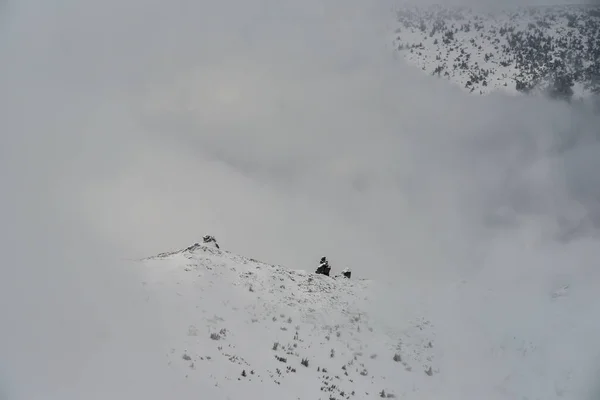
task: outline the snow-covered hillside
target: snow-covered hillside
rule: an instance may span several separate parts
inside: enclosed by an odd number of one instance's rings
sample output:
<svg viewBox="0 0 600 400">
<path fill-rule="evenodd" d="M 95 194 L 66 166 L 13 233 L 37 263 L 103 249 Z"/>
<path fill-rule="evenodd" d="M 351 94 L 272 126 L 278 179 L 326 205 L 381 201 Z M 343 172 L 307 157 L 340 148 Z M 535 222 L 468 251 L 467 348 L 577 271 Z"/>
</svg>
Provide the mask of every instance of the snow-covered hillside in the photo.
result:
<svg viewBox="0 0 600 400">
<path fill-rule="evenodd" d="M 484 94 L 497 90 L 513 93 L 535 91 L 544 91 L 556 97 L 586 97 L 593 93 L 600 93 L 600 6 L 567 6 L 529 7 L 503 11 L 485 12 L 463 7 L 451 8 L 439 6 L 403 8 L 397 12 L 398 24 L 394 38 L 394 45 L 406 60 L 429 74 L 446 78 L 472 93 Z"/>
<path fill-rule="evenodd" d="M 412 329 L 396 332 L 373 322 L 363 307 L 369 299 L 372 284 L 368 280 L 320 275 L 263 263 L 227 252 L 206 244 L 196 244 L 183 250 L 164 254 L 144 260 L 149 305 L 164 310 L 165 325 L 172 330 L 171 347 L 165 350 L 165 362 L 191 381 L 217 387 L 227 399 L 357 399 L 402 396 L 409 392 L 419 392 L 433 383 L 438 372 L 435 355 L 435 329 L 425 317 L 411 321 Z"/>
<path fill-rule="evenodd" d="M 585 314 L 581 304 L 568 301 L 572 288 L 569 280 L 555 282 L 551 291 L 538 293 L 523 284 L 508 284 L 498 277 L 498 288 L 465 281 L 438 287 L 423 283 L 390 286 L 393 290 L 402 292 L 397 303 L 385 305 L 386 319 L 376 312 L 386 285 L 357 277 L 343 278 L 335 268 L 332 277 L 267 264 L 231 253 L 210 243 L 198 243 L 181 250 L 165 253 L 142 260 L 138 265 L 143 272 L 147 306 L 162 319 L 161 324 L 168 330 L 163 362 L 194 390 L 212 390 L 213 395 L 225 399 L 363 399 L 389 397 L 412 399 L 513 399 L 517 398 L 576 399 L 581 392 L 588 363 L 579 356 L 586 340 L 570 340 L 593 333 L 594 321 L 580 321 L 568 310 L 571 305 Z M 436 304 L 438 312 L 434 313 L 421 305 Z M 586 287 L 579 286 L 578 290 L 585 294 Z M 496 280 L 482 276 L 488 283 Z"/>
</svg>

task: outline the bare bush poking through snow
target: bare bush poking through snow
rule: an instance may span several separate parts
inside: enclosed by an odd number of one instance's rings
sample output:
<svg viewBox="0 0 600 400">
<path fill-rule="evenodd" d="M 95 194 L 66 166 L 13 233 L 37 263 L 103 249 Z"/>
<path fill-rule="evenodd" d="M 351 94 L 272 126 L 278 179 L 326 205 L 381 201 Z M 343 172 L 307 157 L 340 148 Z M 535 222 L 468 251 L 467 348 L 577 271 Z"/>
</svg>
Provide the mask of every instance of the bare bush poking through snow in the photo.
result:
<svg viewBox="0 0 600 400">
<path fill-rule="evenodd" d="M 301 361 L 301 365 L 306 366 L 304 367 L 308 367 L 309 366 L 309 362 L 307 358 L 303 358 Z"/>
<path fill-rule="evenodd" d="M 402 360 L 402 358 L 400 354 L 399 353 L 395 353 L 393 357 L 393 360 L 396 362 L 401 362 Z"/>
<path fill-rule="evenodd" d="M 275 351 L 277 351 L 279 346 L 279 343 L 278 342 L 274 342 L 273 347 L 272 345 L 272 350 Z"/>
<path fill-rule="evenodd" d="M 279 361 L 283 363 L 287 363 L 287 359 L 283 357 L 278 357 L 280 356 L 275 355 L 275 358 Z"/>
<path fill-rule="evenodd" d="M 221 338 L 221 337 L 218 333 L 214 332 L 210 334 L 210 338 L 213 340 L 220 340 Z"/>
</svg>

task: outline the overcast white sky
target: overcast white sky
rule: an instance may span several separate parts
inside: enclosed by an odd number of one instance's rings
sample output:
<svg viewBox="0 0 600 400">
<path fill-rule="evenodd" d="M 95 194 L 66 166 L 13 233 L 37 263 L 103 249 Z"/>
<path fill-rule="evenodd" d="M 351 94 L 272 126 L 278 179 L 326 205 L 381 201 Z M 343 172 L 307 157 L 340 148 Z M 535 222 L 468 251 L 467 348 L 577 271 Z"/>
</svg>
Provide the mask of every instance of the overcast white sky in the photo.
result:
<svg viewBox="0 0 600 400">
<path fill-rule="evenodd" d="M 110 0 L 100 2 L 19 0 L 4 2 L 0 30 L 0 176 L 2 184 L 0 241 L 3 257 L 0 299 L 2 352 L 7 386 L 30 385 L 32 391 L 65 381 L 72 364 L 103 331 L 122 326 L 134 310 L 136 277 L 122 270 L 114 259 L 149 255 L 190 245 L 206 234 L 215 235 L 225 249 L 299 269 L 313 269 L 320 256 L 328 256 L 335 270 L 350 265 L 359 276 L 402 280 L 455 282 L 466 277 L 514 282 L 524 276 L 543 291 L 557 283 L 555 276 L 595 278 L 600 247 L 597 241 L 599 170 L 598 116 L 541 99 L 494 96 L 474 97 L 401 64 L 390 51 L 393 3 L 386 1 L 272 1 Z M 55 366 L 51 375 L 43 373 L 59 354 L 65 355 L 65 370 Z M 130 323 L 124 331 L 132 335 L 153 330 Z M 112 349 L 128 348 L 125 335 Z"/>
</svg>

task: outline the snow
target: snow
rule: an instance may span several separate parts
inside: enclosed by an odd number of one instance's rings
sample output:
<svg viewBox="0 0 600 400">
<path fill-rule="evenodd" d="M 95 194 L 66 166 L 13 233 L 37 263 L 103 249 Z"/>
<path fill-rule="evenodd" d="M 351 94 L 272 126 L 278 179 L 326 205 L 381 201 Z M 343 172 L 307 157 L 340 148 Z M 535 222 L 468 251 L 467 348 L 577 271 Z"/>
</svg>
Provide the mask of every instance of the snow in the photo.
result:
<svg viewBox="0 0 600 400">
<path fill-rule="evenodd" d="M 406 7 L 398 10 L 399 20 L 392 41 L 401 54 L 405 61 L 431 75 L 439 75 L 469 92 L 485 95 L 495 91 L 517 95 L 516 79 L 538 85 L 537 91 L 543 91 L 548 84 L 545 80 L 553 67 L 546 62 L 538 63 L 537 57 L 547 52 L 536 49 L 530 54 L 531 46 L 525 41 L 528 36 L 542 38 L 539 43 L 552 42 L 553 49 L 548 51 L 551 60 L 562 60 L 567 54 L 566 70 L 574 76 L 573 97 L 578 100 L 592 94 L 589 78 L 578 77 L 582 70 L 598 62 L 598 50 L 589 48 L 595 37 L 600 37 L 600 13 L 592 7 L 576 6 L 533 7 L 488 11 L 465 7 Z M 532 58 L 525 61 L 526 68 L 515 63 L 516 49 L 522 46 L 525 50 L 518 55 Z M 570 64 L 570 59 L 578 59 L 581 63 L 580 68 Z M 444 42 L 446 31 L 452 31 L 452 38 Z M 480 82 L 471 82 L 474 75 L 483 77 Z M 543 82 L 536 83 L 537 75 L 543 76 Z M 510 38 L 516 41 L 516 48 L 509 43 Z"/>
<path fill-rule="evenodd" d="M 413 369 L 424 375 L 418 381 L 429 377 L 424 372 L 432 363 L 426 360 L 431 350 L 426 344 L 434 340 L 428 329 L 408 336 L 403 361 L 398 363 L 392 360 L 401 335 L 395 338 L 373 328 L 361 305 L 369 295 L 370 284 L 368 280 L 338 279 L 262 263 L 202 245 L 144 260 L 146 276 L 144 283 L 149 295 L 149 305 L 163 310 L 164 324 L 172 328 L 172 343 L 165 356 L 167 363 L 191 380 L 201 380 L 222 390 L 223 396 L 267 398 L 299 398 L 345 398 L 355 391 L 355 399 L 373 395 L 377 392 L 399 393 L 406 382 L 398 372 Z M 300 363 L 305 357 L 309 362 L 308 368 Z M 277 350 L 272 350 L 275 343 L 279 344 Z M 286 358 L 284 363 L 275 356 Z"/>
<path fill-rule="evenodd" d="M 212 387 L 214 399 L 356 399 L 379 398 L 383 389 L 385 396 L 410 399 L 454 399 L 577 398 L 586 370 L 584 361 L 577 359 L 579 344 L 561 341 L 564 334 L 583 337 L 597 328 L 596 323 L 585 324 L 565 318 L 571 285 L 560 281 L 551 291 L 531 292 L 531 285 L 508 282 L 493 267 L 481 280 L 451 284 L 380 283 L 365 279 L 330 277 L 268 264 L 200 243 L 181 250 L 162 254 L 142 260 L 134 265 L 143 272 L 147 307 L 156 312 L 167 332 L 164 362 L 190 386 L 199 390 Z M 385 311 L 380 310 L 389 290 L 402 292 L 403 303 L 384 306 Z M 473 282 L 489 282 L 488 288 Z M 390 324 L 389 311 L 396 322 Z"/>
</svg>

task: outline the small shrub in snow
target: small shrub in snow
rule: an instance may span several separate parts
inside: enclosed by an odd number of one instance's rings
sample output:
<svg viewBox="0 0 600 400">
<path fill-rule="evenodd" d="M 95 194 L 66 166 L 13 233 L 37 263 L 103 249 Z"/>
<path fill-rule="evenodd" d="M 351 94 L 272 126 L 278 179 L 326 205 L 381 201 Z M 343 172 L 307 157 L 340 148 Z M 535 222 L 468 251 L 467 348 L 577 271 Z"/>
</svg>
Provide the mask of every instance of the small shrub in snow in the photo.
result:
<svg viewBox="0 0 600 400">
<path fill-rule="evenodd" d="M 220 340 L 221 338 L 221 336 L 217 333 L 214 332 L 210 334 L 210 338 L 213 340 Z"/>
<path fill-rule="evenodd" d="M 341 336 L 341 332 L 339 331 L 338 332 L 337 330 L 336 335 L 338 338 Z"/>
<path fill-rule="evenodd" d="M 433 373 L 431 365 L 425 372 L 428 376 L 432 376 Z"/>
<path fill-rule="evenodd" d="M 280 343 L 276 342 L 273 345 L 272 350 L 274 351 L 278 350 L 279 344 Z"/>
<path fill-rule="evenodd" d="M 243 370 L 241 375 L 244 377 L 248 376 L 247 375 L 245 370 Z"/>
<path fill-rule="evenodd" d="M 402 360 L 401 355 L 398 353 L 396 353 L 395 355 L 394 353 L 393 360 L 396 362 L 401 362 Z"/>
<path fill-rule="evenodd" d="M 369 375 L 368 374 L 368 371 L 365 369 L 363 369 L 360 373 L 360 375 L 365 376 Z"/>
<path fill-rule="evenodd" d="M 330 358 L 334 358 L 335 357 L 335 353 L 334 349 L 331 349 L 330 354 Z"/>
<path fill-rule="evenodd" d="M 275 355 L 275 358 L 279 361 L 283 363 L 287 363 L 287 359 L 283 357 L 278 357 L 280 356 Z"/>
<path fill-rule="evenodd" d="M 308 367 L 309 366 L 309 362 L 307 358 L 303 358 L 301 361 L 301 365 L 306 366 L 304 367 Z"/>
<path fill-rule="evenodd" d="M 371 354 L 370 357 L 371 359 L 375 359 L 377 356 L 377 354 Z"/>
<path fill-rule="evenodd" d="M 292 322 L 292 318 L 290 317 L 288 317 L 287 322 L 289 324 L 293 323 Z"/>
<path fill-rule="evenodd" d="M 182 355 L 182 359 L 187 361 L 191 361 L 191 357 L 185 353 Z"/>
</svg>

